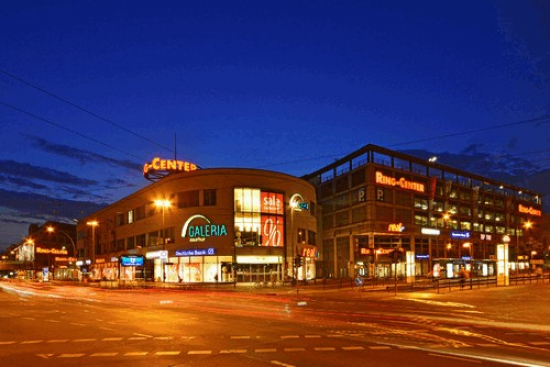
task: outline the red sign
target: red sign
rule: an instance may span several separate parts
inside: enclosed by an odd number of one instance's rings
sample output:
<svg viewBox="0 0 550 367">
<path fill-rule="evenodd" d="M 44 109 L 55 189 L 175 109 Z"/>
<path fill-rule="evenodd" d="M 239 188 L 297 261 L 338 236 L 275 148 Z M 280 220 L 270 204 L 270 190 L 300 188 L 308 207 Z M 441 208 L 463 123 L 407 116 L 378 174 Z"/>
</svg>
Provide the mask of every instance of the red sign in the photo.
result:
<svg viewBox="0 0 550 367">
<path fill-rule="evenodd" d="M 266 192 L 262 191 L 261 194 L 261 213 L 265 213 L 284 215 L 284 198 L 283 194 L 270 192 Z"/>
<path fill-rule="evenodd" d="M 279 216 L 271 215 L 261 215 L 262 227 L 262 246 L 282 246 L 284 238 L 284 222 L 283 217 Z"/>
</svg>

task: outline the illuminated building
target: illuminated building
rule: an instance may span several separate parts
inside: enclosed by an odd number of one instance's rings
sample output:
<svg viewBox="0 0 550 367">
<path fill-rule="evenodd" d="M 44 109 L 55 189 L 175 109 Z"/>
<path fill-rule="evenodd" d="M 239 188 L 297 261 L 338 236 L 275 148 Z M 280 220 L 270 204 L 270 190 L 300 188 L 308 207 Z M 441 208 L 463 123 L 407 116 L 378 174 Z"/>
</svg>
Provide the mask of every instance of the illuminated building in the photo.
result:
<svg viewBox="0 0 550 367">
<path fill-rule="evenodd" d="M 144 166 L 144 175 L 152 184 L 79 221 L 79 231 L 84 234 L 76 244 L 86 256 L 83 265 L 90 279 L 129 280 L 143 279 L 150 281 L 173 283 L 250 282 L 279 282 L 296 275 L 299 279 L 315 277 L 317 219 L 315 215 L 315 188 L 305 180 L 277 172 L 251 169 L 200 169 L 196 165 L 181 161 L 156 159 Z M 308 255 L 302 267 L 293 268 L 294 258 L 299 254 Z"/>
<path fill-rule="evenodd" d="M 541 194 L 437 163 L 432 159 L 422 159 L 373 145 L 368 145 L 329 165 L 303 177 L 316 186 L 318 207 L 321 243 L 321 256 L 318 265 L 318 276 L 339 278 L 360 275 L 371 277 L 386 277 L 397 276 L 427 276 L 454 277 L 462 266 L 472 268 L 474 276 L 490 276 L 495 274 L 496 246 L 503 243 L 503 236 L 508 235 L 510 264 L 511 270 L 526 269 L 535 264 L 530 249 L 539 244 L 542 218 Z"/>
</svg>

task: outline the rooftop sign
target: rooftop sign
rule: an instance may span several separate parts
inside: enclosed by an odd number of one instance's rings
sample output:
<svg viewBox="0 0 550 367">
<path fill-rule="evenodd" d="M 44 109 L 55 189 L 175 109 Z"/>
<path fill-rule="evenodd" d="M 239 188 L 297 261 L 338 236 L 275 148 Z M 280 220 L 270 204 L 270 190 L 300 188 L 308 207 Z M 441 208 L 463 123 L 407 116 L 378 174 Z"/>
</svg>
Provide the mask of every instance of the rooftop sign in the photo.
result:
<svg viewBox="0 0 550 367">
<path fill-rule="evenodd" d="M 403 177 L 399 178 L 399 179 L 385 175 L 381 172 L 377 171 L 375 175 L 375 180 L 377 184 L 380 184 L 395 187 L 399 187 L 402 189 L 415 191 L 420 192 L 425 192 L 425 183 L 410 181 Z"/>
<path fill-rule="evenodd" d="M 166 176 L 172 173 L 181 172 L 190 172 L 198 169 L 197 165 L 186 161 L 176 160 L 163 159 L 156 157 L 149 163 L 145 163 L 143 167 L 143 174 L 145 178 L 152 181 L 157 180 Z"/>
</svg>

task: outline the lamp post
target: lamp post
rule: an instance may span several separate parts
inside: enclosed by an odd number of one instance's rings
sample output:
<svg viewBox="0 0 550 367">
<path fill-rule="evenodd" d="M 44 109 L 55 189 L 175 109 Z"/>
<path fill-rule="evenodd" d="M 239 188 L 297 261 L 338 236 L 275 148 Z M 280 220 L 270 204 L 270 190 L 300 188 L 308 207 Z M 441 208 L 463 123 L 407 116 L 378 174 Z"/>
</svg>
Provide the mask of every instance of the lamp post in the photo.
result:
<svg viewBox="0 0 550 367">
<path fill-rule="evenodd" d="M 78 259 L 78 256 L 75 242 L 69 234 L 61 230 L 58 230 L 59 233 L 61 233 L 67 237 L 70 241 L 72 245 L 73 249 L 73 256 L 76 258 L 74 259 Z M 47 227 L 46 231 L 53 234 L 55 232 L 55 228 L 52 226 L 48 226 L 50 227 Z M 79 268 L 76 265 L 76 260 L 75 263 L 75 268 Z"/>
<path fill-rule="evenodd" d="M 88 225 L 92 227 L 92 235 L 91 254 L 91 261 L 94 265 L 95 267 L 95 256 L 96 250 L 95 245 L 95 229 L 99 224 L 99 222 L 95 220 L 91 221 L 88 221 L 87 224 Z"/>
<path fill-rule="evenodd" d="M 162 244 L 163 254 L 166 249 L 165 223 L 165 211 L 166 209 L 171 207 L 171 203 L 169 200 L 163 199 L 158 199 L 160 200 L 155 200 L 155 206 L 158 208 L 162 208 Z M 164 262 L 165 260 L 163 257 L 162 262 L 162 278 L 164 283 L 166 278 L 165 270 L 165 266 Z"/>
</svg>

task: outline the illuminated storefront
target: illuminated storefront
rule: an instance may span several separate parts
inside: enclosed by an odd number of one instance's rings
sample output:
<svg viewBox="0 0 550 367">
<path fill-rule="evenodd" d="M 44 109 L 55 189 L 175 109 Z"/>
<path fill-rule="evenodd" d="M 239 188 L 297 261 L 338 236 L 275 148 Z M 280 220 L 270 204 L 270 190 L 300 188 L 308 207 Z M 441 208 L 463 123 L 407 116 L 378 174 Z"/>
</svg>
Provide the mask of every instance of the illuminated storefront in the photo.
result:
<svg viewBox="0 0 550 367">
<path fill-rule="evenodd" d="M 116 279 L 179 283 L 279 282 L 302 273 L 294 267 L 294 259 L 305 246 L 317 253 L 316 235 L 318 226 L 315 214 L 315 189 L 311 184 L 299 178 L 271 171 L 247 169 L 201 169 L 188 162 L 157 159 L 144 165 L 144 176 L 155 183 L 80 221 L 79 230 L 84 234 L 78 243 L 89 263 L 87 275 L 92 279 Z M 132 266 L 121 266 L 122 256 L 143 256 L 143 263 Z M 311 256 L 303 267 L 304 276 L 315 277 L 315 257 Z M 88 222 L 98 222 L 97 226 L 88 226 Z"/>
<path fill-rule="evenodd" d="M 317 263 L 317 275 L 325 277 L 353 277 L 359 275 L 369 277 L 401 277 L 428 276 L 455 277 L 463 266 L 476 276 L 492 276 L 497 274 L 497 246 L 503 243 L 504 235 L 510 236 L 508 263 L 511 269 L 527 270 L 534 264 L 532 247 L 537 245 L 542 218 L 542 195 L 535 192 L 426 160 L 373 145 L 368 145 L 331 164 L 303 177 L 316 186 L 322 242 L 320 259 Z"/>
</svg>

